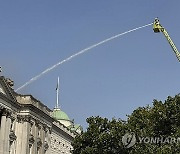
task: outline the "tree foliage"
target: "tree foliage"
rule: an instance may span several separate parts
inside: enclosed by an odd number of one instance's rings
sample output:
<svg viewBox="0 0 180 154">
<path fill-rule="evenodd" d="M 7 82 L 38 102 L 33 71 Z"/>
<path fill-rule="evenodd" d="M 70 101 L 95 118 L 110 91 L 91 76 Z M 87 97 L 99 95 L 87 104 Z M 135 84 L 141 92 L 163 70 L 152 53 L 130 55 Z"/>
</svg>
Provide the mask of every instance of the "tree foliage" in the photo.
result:
<svg viewBox="0 0 180 154">
<path fill-rule="evenodd" d="M 127 121 L 123 121 L 119 119 L 117 120 L 115 119 L 109 120 L 106 118 L 102 118 L 98 116 L 96 117 L 91 117 L 87 119 L 88 127 L 86 131 L 79 136 L 77 136 L 72 144 L 73 148 L 72 154 L 133 154 L 157 154 L 176 154 L 180 153 L 180 142 L 174 142 L 170 144 L 169 142 L 161 143 L 163 142 L 155 143 L 141 143 L 138 141 L 138 137 L 158 137 L 165 138 L 172 137 L 180 139 L 180 95 L 176 95 L 175 97 L 168 97 L 164 102 L 156 100 L 152 101 L 152 106 L 140 107 L 134 110 L 132 114 L 128 116 Z M 135 135 L 137 140 L 135 144 L 131 147 L 127 148 L 122 142 L 122 137 L 127 133 L 132 133 L 132 131 Z"/>
</svg>

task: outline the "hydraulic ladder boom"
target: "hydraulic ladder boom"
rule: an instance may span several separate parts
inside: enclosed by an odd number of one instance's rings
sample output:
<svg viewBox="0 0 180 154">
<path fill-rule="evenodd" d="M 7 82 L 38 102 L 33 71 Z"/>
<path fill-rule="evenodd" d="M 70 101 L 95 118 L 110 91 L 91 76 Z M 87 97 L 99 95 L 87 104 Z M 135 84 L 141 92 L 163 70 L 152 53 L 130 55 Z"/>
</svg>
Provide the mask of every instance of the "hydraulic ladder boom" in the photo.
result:
<svg viewBox="0 0 180 154">
<path fill-rule="evenodd" d="M 153 29 L 155 33 L 162 32 L 166 38 L 173 50 L 179 62 L 180 62 L 180 54 L 178 50 L 173 42 L 165 28 L 161 26 L 161 25 L 158 19 L 156 18 L 154 21 L 153 25 Z"/>
</svg>

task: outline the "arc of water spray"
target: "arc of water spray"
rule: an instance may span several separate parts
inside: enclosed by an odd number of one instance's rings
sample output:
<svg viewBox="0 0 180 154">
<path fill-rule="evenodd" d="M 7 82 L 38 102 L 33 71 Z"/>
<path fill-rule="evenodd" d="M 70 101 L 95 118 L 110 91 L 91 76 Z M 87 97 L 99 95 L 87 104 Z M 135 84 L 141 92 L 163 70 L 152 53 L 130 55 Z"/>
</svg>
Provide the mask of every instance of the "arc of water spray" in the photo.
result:
<svg viewBox="0 0 180 154">
<path fill-rule="evenodd" d="M 63 60 L 52 66 L 48 68 L 44 71 L 42 72 L 38 75 L 32 78 L 27 82 L 23 85 L 15 90 L 16 92 L 20 90 L 25 87 L 31 83 L 35 81 L 45 74 L 54 69 L 58 66 L 64 63 L 69 61 L 77 56 L 82 54 L 100 45 L 112 40 L 128 33 L 135 31 L 139 29 L 141 29 L 148 26 L 152 25 L 154 23 L 149 23 L 151 24 L 146 24 L 146 25 L 135 28 L 122 33 L 116 35 L 111 37 L 99 42 L 84 49 L 79 51 L 80 52 L 78 52 Z"/>
</svg>

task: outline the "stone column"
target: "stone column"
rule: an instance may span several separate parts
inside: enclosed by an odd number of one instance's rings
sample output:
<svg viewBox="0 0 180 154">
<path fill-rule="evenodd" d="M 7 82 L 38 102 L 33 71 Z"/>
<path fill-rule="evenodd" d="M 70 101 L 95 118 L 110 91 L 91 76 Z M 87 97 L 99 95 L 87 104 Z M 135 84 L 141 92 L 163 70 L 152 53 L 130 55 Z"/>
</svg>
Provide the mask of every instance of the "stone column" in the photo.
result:
<svg viewBox="0 0 180 154">
<path fill-rule="evenodd" d="M 9 136 L 10 134 L 11 120 L 11 115 L 9 112 L 7 115 L 6 125 L 5 132 L 4 140 L 5 138 L 4 143 L 4 147 L 3 148 L 4 154 L 9 154 L 10 147 L 9 146 L 10 140 Z"/>
<path fill-rule="evenodd" d="M 11 116 L 11 125 L 9 138 L 10 140 L 10 144 L 9 142 L 10 146 L 9 144 L 10 148 L 10 154 L 15 154 L 16 141 L 17 137 L 15 134 L 15 128 L 16 120 L 15 116 Z"/>
<path fill-rule="evenodd" d="M 7 112 L 5 109 L 1 112 L 4 112 L 2 114 L 1 121 L 0 136 L 0 154 L 4 154 L 4 148 L 3 150 L 4 146 L 5 135 L 6 125 L 6 118 Z"/>
<path fill-rule="evenodd" d="M 21 145 L 22 131 L 22 127 L 21 129 L 22 125 L 22 121 L 18 118 L 18 120 L 16 122 L 16 128 L 15 126 L 16 130 L 15 128 L 15 133 L 17 137 L 16 142 L 16 154 L 20 154 L 21 152 Z"/>
<path fill-rule="evenodd" d="M 24 116 L 20 115 L 22 116 L 18 116 L 18 122 L 16 126 L 17 130 L 16 132 L 17 134 L 17 143 L 16 150 L 16 154 L 27 154 L 28 152 L 28 139 L 27 135 L 28 137 L 28 132 L 29 116 Z"/>
<path fill-rule="evenodd" d="M 23 133 L 22 137 L 23 135 L 22 139 L 22 143 L 21 154 L 27 154 L 28 150 L 28 143 L 29 145 L 28 141 L 28 137 L 27 139 L 28 133 L 28 124 L 30 124 L 26 121 L 24 121 L 22 129 L 22 135 Z"/>
</svg>

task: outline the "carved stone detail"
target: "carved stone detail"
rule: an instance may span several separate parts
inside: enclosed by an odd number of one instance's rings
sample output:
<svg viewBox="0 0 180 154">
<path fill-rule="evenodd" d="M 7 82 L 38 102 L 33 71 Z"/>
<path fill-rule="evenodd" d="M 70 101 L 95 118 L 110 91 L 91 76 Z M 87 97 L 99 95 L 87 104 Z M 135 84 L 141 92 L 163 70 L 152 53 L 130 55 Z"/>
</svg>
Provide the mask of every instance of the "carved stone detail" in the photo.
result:
<svg viewBox="0 0 180 154">
<path fill-rule="evenodd" d="M 11 142 L 15 141 L 17 137 L 16 136 L 13 130 L 11 130 L 9 135 L 10 141 Z"/>
<path fill-rule="evenodd" d="M 41 124 L 40 120 L 35 119 L 37 120 L 35 120 L 35 124 L 40 130 L 41 128 Z"/>
<path fill-rule="evenodd" d="M 47 151 L 49 147 L 48 143 L 46 142 L 48 141 L 45 141 L 44 146 L 44 151 Z"/>
<path fill-rule="evenodd" d="M 9 85 L 12 89 L 14 85 L 14 81 L 8 78 L 6 78 L 6 82 L 8 85 L 8 87 Z"/>
<path fill-rule="evenodd" d="M 29 146 L 32 146 L 35 140 L 34 141 L 34 136 L 31 134 L 30 133 L 29 140 Z"/>
<path fill-rule="evenodd" d="M 48 130 L 48 128 L 46 124 L 42 124 L 44 125 L 42 126 L 44 131 L 47 132 Z"/>
<path fill-rule="evenodd" d="M 18 122 L 29 122 L 30 124 L 32 117 L 29 115 L 18 115 L 17 118 Z"/>
<path fill-rule="evenodd" d="M 40 137 L 38 137 L 37 140 L 37 146 L 38 150 L 42 145 L 42 142 Z"/>
<path fill-rule="evenodd" d="M 8 116 L 8 118 L 11 114 L 11 111 L 9 109 L 3 108 L 2 111 L 2 116 Z"/>
<path fill-rule="evenodd" d="M 8 112 L 7 114 L 7 118 L 13 119 L 12 118 L 12 112 Z"/>
<path fill-rule="evenodd" d="M 16 117 L 15 119 L 15 115 L 11 114 L 11 117 L 10 117 L 12 121 L 15 121 Z"/>
</svg>

